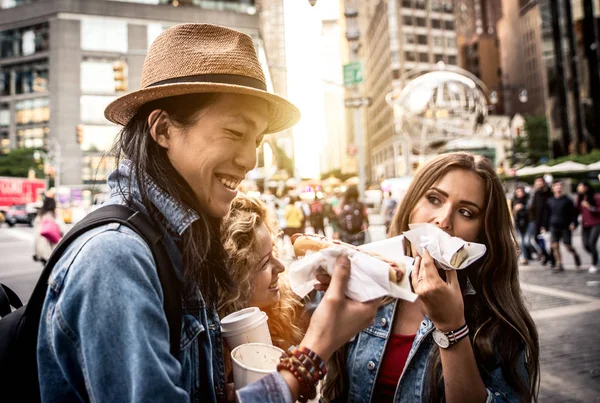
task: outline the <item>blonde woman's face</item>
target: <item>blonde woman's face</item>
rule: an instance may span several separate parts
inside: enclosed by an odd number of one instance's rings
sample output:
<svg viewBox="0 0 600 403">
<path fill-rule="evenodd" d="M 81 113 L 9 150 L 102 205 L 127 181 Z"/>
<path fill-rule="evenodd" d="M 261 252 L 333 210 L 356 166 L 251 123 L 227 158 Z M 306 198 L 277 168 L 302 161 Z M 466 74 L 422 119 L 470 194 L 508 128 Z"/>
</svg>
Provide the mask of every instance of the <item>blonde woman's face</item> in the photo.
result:
<svg viewBox="0 0 600 403">
<path fill-rule="evenodd" d="M 436 225 L 452 236 L 456 236 L 468 241 L 476 241 L 482 230 L 485 211 L 485 186 L 483 180 L 474 172 L 461 169 L 454 169 L 447 173 L 429 189 L 425 193 L 423 197 L 418 201 L 410 216 L 409 223 L 430 223 Z"/>
<path fill-rule="evenodd" d="M 263 309 L 273 306 L 278 302 L 280 297 L 279 286 L 279 274 L 284 271 L 284 265 L 273 255 L 273 242 L 270 231 L 264 223 L 257 229 L 257 238 L 258 240 L 256 253 L 259 255 L 259 261 L 256 267 L 252 269 L 253 277 L 251 278 L 252 284 L 252 293 L 250 298 L 249 305 Z"/>
</svg>

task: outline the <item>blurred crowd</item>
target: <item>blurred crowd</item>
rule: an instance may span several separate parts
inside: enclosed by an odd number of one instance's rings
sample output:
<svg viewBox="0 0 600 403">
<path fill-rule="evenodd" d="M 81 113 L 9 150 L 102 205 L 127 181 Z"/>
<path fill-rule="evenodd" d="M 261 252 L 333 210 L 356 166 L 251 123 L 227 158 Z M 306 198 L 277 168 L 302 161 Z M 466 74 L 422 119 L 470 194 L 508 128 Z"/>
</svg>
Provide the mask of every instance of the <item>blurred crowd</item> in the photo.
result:
<svg viewBox="0 0 600 403">
<path fill-rule="evenodd" d="M 515 189 L 511 202 L 511 210 L 513 217 L 515 229 L 520 243 L 521 253 L 521 264 L 526 264 L 532 260 L 537 260 L 543 265 L 549 264 L 553 272 L 559 272 L 564 270 L 560 244 L 573 256 L 577 269 L 581 268 L 581 257 L 573 247 L 573 232 L 580 226 L 584 250 L 591 255 L 592 265 L 587 269 L 591 273 L 596 273 L 598 269 L 598 255 L 597 242 L 600 235 L 600 197 L 589 183 L 582 181 L 577 184 L 574 198 L 569 197 L 565 192 L 564 185 L 560 180 L 556 180 L 552 183 L 547 183 L 543 177 L 536 177 L 533 188 L 529 194 L 524 187 L 520 186 Z"/>
</svg>

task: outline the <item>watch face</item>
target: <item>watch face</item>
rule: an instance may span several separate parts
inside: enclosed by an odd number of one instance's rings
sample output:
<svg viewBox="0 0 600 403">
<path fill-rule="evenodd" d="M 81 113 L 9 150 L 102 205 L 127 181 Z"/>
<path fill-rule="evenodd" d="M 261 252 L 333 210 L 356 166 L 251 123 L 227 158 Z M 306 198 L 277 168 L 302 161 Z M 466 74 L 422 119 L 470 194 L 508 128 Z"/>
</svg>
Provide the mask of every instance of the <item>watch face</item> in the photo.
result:
<svg viewBox="0 0 600 403">
<path fill-rule="evenodd" d="M 448 348 L 450 344 L 448 337 L 442 332 L 436 329 L 433 333 L 433 337 L 436 344 L 442 348 Z"/>
</svg>

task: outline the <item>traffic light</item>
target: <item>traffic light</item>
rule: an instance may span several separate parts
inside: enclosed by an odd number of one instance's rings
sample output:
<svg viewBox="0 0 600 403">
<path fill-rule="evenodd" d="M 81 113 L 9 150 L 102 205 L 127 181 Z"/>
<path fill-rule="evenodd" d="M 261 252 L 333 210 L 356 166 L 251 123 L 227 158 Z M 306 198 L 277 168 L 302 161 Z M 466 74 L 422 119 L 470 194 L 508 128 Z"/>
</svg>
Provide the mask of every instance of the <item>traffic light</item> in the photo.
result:
<svg viewBox="0 0 600 403">
<path fill-rule="evenodd" d="M 123 92 L 127 91 L 127 77 L 126 70 L 127 66 L 124 61 L 117 61 L 113 63 L 113 67 L 115 87 L 115 92 Z"/>
<path fill-rule="evenodd" d="M 78 144 L 82 144 L 84 139 L 84 130 L 83 125 L 77 125 L 76 128 L 76 139 Z"/>
</svg>

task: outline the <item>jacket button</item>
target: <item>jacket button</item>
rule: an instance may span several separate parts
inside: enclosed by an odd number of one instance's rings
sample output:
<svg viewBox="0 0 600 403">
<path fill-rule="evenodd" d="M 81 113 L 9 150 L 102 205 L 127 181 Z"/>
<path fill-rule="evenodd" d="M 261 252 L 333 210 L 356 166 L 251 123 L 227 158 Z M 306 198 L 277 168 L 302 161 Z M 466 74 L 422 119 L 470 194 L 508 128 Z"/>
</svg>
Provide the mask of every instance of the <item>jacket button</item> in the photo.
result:
<svg viewBox="0 0 600 403">
<path fill-rule="evenodd" d="M 371 371 L 375 369 L 375 363 L 373 361 L 369 361 L 367 366 L 370 371 L 371 369 Z"/>
<path fill-rule="evenodd" d="M 384 318 L 382 318 L 380 322 L 382 328 L 383 327 L 385 328 L 387 325 L 387 320 L 384 316 Z"/>
</svg>

